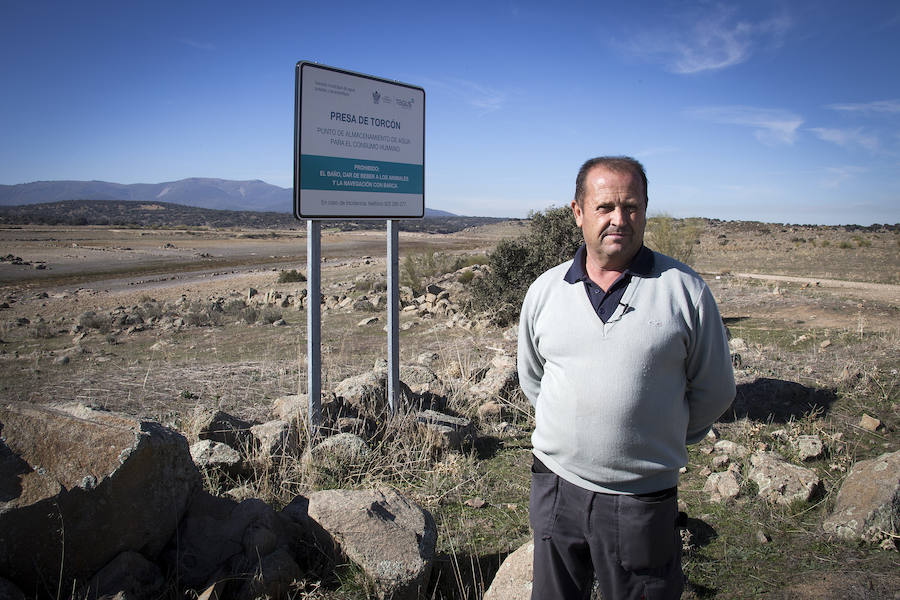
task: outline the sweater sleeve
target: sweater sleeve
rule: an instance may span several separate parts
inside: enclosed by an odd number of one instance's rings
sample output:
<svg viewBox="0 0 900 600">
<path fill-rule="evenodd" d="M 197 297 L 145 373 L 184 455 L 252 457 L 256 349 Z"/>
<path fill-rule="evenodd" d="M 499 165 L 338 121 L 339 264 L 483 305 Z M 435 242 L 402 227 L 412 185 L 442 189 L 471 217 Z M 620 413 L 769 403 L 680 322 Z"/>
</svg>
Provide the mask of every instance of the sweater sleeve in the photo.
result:
<svg viewBox="0 0 900 600">
<path fill-rule="evenodd" d="M 517 351 L 517 369 L 520 386 L 531 404 L 535 407 L 539 396 L 544 369 L 543 370 L 544 360 L 539 353 L 534 335 L 534 325 L 536 302 L 534 301 L 535 291 L 535 284 L 531 285 L 525 297 L 520 315 Z"/>
<path fill-rule="evenodd" d="M 687 400 L 690 414 L 686 438 L 686 443 L 691 444 L 701 441 L 714 423 L 730 406 L 736 393 L 732 364 L 724 326 L 716 303 L 708 287 L 704 285 L 695 311 L 694 333 L 686 364 L 687 386 Z"/>
</svg>

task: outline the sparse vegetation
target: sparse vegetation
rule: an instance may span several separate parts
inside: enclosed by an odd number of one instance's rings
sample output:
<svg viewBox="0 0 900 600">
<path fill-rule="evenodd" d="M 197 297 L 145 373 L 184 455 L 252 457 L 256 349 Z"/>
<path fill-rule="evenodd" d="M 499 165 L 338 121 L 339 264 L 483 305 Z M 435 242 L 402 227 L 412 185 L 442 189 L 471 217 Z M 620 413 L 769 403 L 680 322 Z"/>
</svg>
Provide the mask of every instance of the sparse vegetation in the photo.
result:
<svg viewBox="0 0 900 600">
<path fill-rule="evenodd" d="M 646 243 L 651 249 L 671 257 L 690 266 L 694 265 L 694 252 L 699 240 L 702 229 L 698 219 L 677 220 L 664 212 L 648 219 L 645 234 Z M 800 238 L 795 239 L 805 241 Z"/>
<path fill-rule="evenodd" d="M 778 508 L 757 498 L 758 485 L 744 476 L 736 499 L 716 504 L 702 491 L 707 471 L 719 472 L 711 439 L 689 448 L 689 462 L 678 491 L 686 517 L 684 566 L 690 584 L 684 599 L 805 598 L 889 598 L 900 585 L 896 551 L 873 545 L 825 538 L 821 525 L 854 463 L 900 448 L 900 384 L 900 308 L 890 291 L 818 287 L 816 277 L 898 283 L 897 240 L 891 235 L 844 229 L 705 222 L 693 259 L 709 282 L 734 340 L 741 339 L 742 366 L 737 370 L 740 403 L 716 425 L 720 436 L 754 451 L 765 447 L 800 465 L 798 438 L 818 434 L 827 452 L 803 463 L 825 482 L 820 497 Z M 252 274 L 253 279 L 170 283 L 141 275 L 144 283 L 118 291 L 83 289 L 60 298 L 38 296 L 37 289 L 6 285 L 0 311 L 0 386 L 5 400 L 80 401 L 153 419 L 192 435 L 189 421 L 195 406 L 215 407 L 252 421 L 269 420 L 272 399 L 305 388 L 304 328 L 261 326 L 282 318 L 298 326 L 305 313 L 261 304 L 263 295 L 248 298 L 246 281 L 258 290 L 278 289 L 274 266 Z M 474 329 L 449 328 L 446 317 L 423 319 L 403 313 L 415 326 L 402 332 L 401 362 L 409 366 L 423 352 L 439 355 L 432 367 L 448 384 L 437 400 L 446 411 L 475 419 L 479 438 L 461 452 L 433 451 L 407 414 L 391 421 L 378 414 L 373 429 L 364 435 L 372 447 L 369 455 L 317 472 L 292 459 L 277 463 L 254 462 L 253 449 L 242 450 L 254 467 L 240 477 L 207 474 L 206 487 L 216 493 L 260 498 L 279 509 L 297 494 L 332 486 L 359 488 L 386 485 L 397 489 L 433 513 L 440 536 L 430 598 L 446 600 L 478 600 L 503 557 L 529 538 L 528 502 L 531 408 L 519 394 L 502 402 L 509 431 L 477 416 L 480 403 L 469 394 L 498 348 L 511 354 L 515 344 L 484 321 L 505 301 L 517 311 L 519 302 L 491 293 Z M 467 243 L 465 250 L 493 248 L 486 261 L 511 288 L 549 266 L 567 259 L 582 241 L 567 208 L 542 212 L 519 241 Z M 323 326 L 324 389 L 331 391 L 340 380 L 363 371 L 384 355 L 384 334 L 380 327 L 356 328 L 360 314 L 349 310 L 329 312 Z M 368 598 L 371 587 L 360 570 L 347 566 L 337 574 L 309 572 L 296 585 L 295 599 L 340 600 Z M 333 264 L 329 257 L 323 278 L 326 295 L 376 291 L 381 266 Z M 450 273 L 479 256 L 445 253 L 438 239 L 408 249 L 419 265 L 438 264 L 433 273 Z M 811 282 L 755 282 L 728 273 L 744 271 L 807 276 Z M 348 255 L 356 257 L 382 250 L 380 238 L 363 251 L 355 247 Z M 875 432 L 859 428 L 863 414 L 882 422 Z M 866 252 L 824 250 L 846 240 Z M 733 465 L 746 476 L 750 459 L 732 458 Z M 475 289 L 483 278 L 475 274 L 465 287 Z M 717 235 L 726 235 L 729 245 L 717 246 Z M 279 290 L 287 295 L 300 286 L 286 285 Z M 52 336 L 36 335 L 41 323 Z M 65 252 L 78 252 L 67 239 Z"/>
<path fill-rule="evenodd" d="M 290 269 L 292 270 L 281 271 L 278 276 L 277 283 L 283 283 L 304 282 L 307 280 L 305 275 L 295 269 Z"/>
</svg>

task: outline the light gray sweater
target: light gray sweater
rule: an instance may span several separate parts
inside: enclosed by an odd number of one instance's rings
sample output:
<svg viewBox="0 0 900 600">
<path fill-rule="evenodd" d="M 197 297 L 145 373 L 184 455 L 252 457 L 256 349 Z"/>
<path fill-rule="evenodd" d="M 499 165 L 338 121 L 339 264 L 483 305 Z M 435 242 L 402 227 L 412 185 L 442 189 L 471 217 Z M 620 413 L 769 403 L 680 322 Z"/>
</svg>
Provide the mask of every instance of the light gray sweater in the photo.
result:
<svg viewBox="0 0 900 600">
<path fill-rule="evenodd" d="M 726 336 L 717 305 L 705 282 L 691 268 L 662 254 L 654 253 L 653 269 L 645 276 L 634 273 L 618 307 L 606 324 L 597 317 L 581 282 L 571 284 L 563 280 L 572 260 L 548 270 L 531 285 L 525 297 L 520 318 L 518 345 L 518 370 L 521 387 L 536 410 L 536 426 L 532 436 L 533 452 L 550 470 L 568 481 L 591 491 L 632 494 L 650 493 L 678 485 L 679 469 L 687 463 L 686 444 L 700 442 L 714 421 L 730 406 L 735 394 L 734 378 Z"/>
</svg>

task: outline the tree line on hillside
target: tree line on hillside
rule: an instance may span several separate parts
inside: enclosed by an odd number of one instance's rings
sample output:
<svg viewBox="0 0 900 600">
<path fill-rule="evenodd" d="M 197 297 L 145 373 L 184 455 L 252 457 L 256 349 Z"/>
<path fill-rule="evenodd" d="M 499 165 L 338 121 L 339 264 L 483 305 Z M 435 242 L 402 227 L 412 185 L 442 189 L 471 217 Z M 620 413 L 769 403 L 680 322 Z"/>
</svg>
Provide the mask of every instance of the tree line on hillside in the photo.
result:
<svg viewBox="0 0 900 600">
<path fill-rule="evenodd" d="M 289 213 L 205 209 L 178 204 L 159 202 L 92 200 L 70 200 L 56 202 L 4 207 L 0 207 L 0 225 L 103 226 L 134 228 L 177 228 L 190 227 L 272 229 L 298 230 L 305 228 L 305 222 L 298 221 Z M 442 216 L 399 220 L 399 230 L 432 233 L 450 233 L 474 226 L 507 220 L 498 218 L 484 217 Z M 384 220 L 323 220 L 323 226 L 347 231 L 384 229 Z"/>
</svg>

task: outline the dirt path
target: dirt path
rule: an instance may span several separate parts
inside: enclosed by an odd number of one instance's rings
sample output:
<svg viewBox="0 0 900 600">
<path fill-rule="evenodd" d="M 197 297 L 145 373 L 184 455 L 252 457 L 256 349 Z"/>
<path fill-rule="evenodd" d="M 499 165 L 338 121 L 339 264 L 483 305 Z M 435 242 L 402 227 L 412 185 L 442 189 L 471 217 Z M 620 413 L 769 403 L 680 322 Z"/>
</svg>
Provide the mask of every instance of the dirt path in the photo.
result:
<svg viewBox="0 0 900 600">
<path fill-rule="evenodd" d="M 778 281 L 802 284 L 819 288 L 839 289 L 848 295 L 857 298 L 879 302 L 894 306 L 900 306 L 900 285 L 840 280 L 751 273 L 733 273 L 732 276 L 741 278 L 770 281 Z"/>
</svg>

